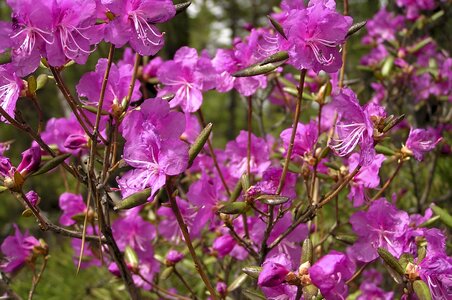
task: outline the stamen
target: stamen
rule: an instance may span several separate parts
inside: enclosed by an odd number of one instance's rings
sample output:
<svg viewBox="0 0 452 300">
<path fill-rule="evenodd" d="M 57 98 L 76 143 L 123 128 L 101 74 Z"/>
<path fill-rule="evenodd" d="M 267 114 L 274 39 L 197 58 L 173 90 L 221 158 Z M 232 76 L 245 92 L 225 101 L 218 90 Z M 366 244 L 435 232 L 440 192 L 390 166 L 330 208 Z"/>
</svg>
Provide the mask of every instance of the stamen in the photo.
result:
<svg viewBox="0 0 452 300">
<path fill-rule="evenodd" d="M 322 52 L 322 51 L 314 42 L 310 41 L 308 41 L 307 44 L 312 49 L 317 60 L 320 64 L 325 65 L 329 65 L 334 61 L 334 57 L 330 52 L 329 58 L 326 58 Z"/>
<path fill-rule="evenodd" d="M 133 20 L 133 22 L 135 30 L 137 33 L 138 38 L 142 41 L 143 45 L 147 46 L 150 44 L 157 46 L 161 44 L 161 40 L 160 40 L 163 36 L 163 34 L 158 34 L 149 24 L 144 17 L 139 14 L 140 13 L 136 11 L 128 15 Z M 148 35 L 148 32 L 152 33 L 153 36 L 158 38 L 159 40 L 156 42 L 151 39 Z"/>
</svg>

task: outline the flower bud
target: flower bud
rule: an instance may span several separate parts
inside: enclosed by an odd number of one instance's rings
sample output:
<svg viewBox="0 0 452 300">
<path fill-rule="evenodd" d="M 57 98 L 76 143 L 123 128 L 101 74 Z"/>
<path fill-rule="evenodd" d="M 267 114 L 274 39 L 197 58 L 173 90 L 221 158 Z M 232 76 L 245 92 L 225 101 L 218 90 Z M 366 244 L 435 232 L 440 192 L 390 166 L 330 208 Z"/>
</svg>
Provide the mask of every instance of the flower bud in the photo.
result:
<svg viewBox="0 0 452 300">
<path fill-rule="evenodd" d="M 167 254 L 165 261 L 165 264 L 168 266 L 173 266 L 184 258 L 184 255 L 181 253 L 175 250 L 170 250 Z"/>
<path fill-rule="evenodd" d="M 87 146 L 88 140 L 88 138 L 83 134 L 70 134 L 66 139 L 63 146 L 67 148 L 72 150 L 76 150 Z"/>
<path fill-rule="evenodd" d="M 18 167 L 17 166 L 17 171 L 23 176 L 25 177 L 32 172 L 37 170 L 41 162 L 41 152 L 39 148 L 37 147 L 32 147 L 22 153 L 22 160 Z"/>
<path fill-rule="evenodd" d="M 39 196 L 35 191 L 31 190 L 26 195 L 26 196 L 28 200 L 33 206 L 37 206 L 38 205 L 40 201 L 40 197 Z"/>
<path fill-rule="evenodd" d="M 284 266 L 275 262 L 269 261 L 264 263 L 260 274 L 258 280 L 258 285 L 265 287 L 273 287 L 279 285 L 284 282 L 285 279 L 289 272 L 289 270 Z"/>
<path fill-rule="evenodd" d="M 212 247 L 214 251 L 216 251 L 219 255 L 221 257 L 228 255 L 236 245 L 236 241 L 229 235 L 224 235 L 222 236 L 217 238 L 214 242 Z"/>
<path fill-rule="evenodd" d="M 221 297 L 225 297 L 227 294 L 227 287 L 226 283 L 219 281 L 216 285 L 216 289 L 219 294 Z"/>
</svg>

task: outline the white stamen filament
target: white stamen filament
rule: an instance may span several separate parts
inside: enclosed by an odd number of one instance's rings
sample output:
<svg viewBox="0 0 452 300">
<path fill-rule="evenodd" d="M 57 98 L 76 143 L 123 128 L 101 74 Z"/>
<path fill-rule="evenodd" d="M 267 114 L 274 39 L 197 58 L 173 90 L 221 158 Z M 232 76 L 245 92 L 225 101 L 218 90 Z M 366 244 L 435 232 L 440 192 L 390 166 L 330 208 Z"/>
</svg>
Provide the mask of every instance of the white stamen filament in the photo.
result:
<svg viewBox="0 0 452 300">
<path fill-rule="evenodd" d="M 330 65 L 334 60 L 334 56 L 330 53 L 329 57 L 327 59 L 322 52 L 322 51 L 314 42 L 310 41 L 308 41 L 307 44 L 312 49 L 317 60 L 320 64 L 325 65 Z"/>
<path fill-rule="evenodd" d="M 133 21 L 134 27 L 139 39 L 142 41 L 143 45 L 148 46 L 149 43 L 155 46 L 157 46 L 161 44 L 161 40 L 159 39 L 163 37 L 163 34 L 158 34 L 149 24 L 144 17 L 139 14 L 140 13 L 136 11 L 130 14 L 129 13 L 129 18 Z M 153 35 L 153 36 L 158 38 L 158 41 L 156 42 L 152 40 L 148 36 L 147 30 L 149 30 Z"/>
<path fill-rule="evenodd" d="M 360 140 L 362 140 L 362 136 L 366 128 L 364 123 L 355 123 L 351 124 L 338 125 L 335 127 L 345 128 L 350 127 L 354 127 L 348 135 L 342 139 L 334 139 L 331 141 L 335 144 L 329 146 L 340 156 L 344 156 L 350 153 L 356 147 Z"/>
<path fill-rule="evenodd" d="M 84 50 L 77 42 L 72 33 L 72 31 L 74 31 L 80 34 L 80 36 L 88 40 L 85 36 L 81 34 L 79 30 L 76 29 L 78 28 L 72 27 L 68 27 L 61 25 L 59 27 L 60 38 L 62 45 L 63 51 L 67 51 L 72 55 L 77 56 L 77 55 L 79 51 L 83 53 L 88 54 L 92 53 L 96 49 L 90 50 Z M 72 43 L 75 47 L 76 48 L 70 48 L 72 47 L 68 44 L 72 42 Z M 66 55 L 70 58 L 75 58 L 73 57 L 69 57 L 66 52 Z"/>
</svg>

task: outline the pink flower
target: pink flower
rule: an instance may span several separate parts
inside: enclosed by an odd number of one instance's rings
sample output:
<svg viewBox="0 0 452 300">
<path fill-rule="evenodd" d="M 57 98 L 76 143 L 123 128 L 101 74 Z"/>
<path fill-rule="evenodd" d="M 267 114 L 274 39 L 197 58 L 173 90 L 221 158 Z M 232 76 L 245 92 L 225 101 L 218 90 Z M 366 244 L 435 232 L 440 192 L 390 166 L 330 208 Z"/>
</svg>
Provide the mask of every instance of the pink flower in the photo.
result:
<svg viewBox="0 0 452 300">
<path fill-rule="evenodd" d="M 63 214 L 60 217 L 59 221 L 62 225 L 67 226 L 76 224 L 76 221 L 71 218 L 76 215 L 85 213 L 87 208 L 85 204 L 81 195 L 74 194 L 70 193 L 63 193 L 59 199 L 59 207 L 63 210 Z"/>
<path fill-rule="evenodd" d="M 118 47 L 121 47 L 128 42 L 135 51 L 142 55 L 154 55 L 162 48 L 164 40 L 162 35 L 154 24 L 165 22 L 175 16 L 175 8 L 171 0 L 101 0 L 102 4 L 106 6 L 114 15 L 114 19 L 108 23 L 105 32 L 105 39 Z"/>
<path fill-rule="evenodd" d="M 234 141 L 230 141 L 226 146 L 225 154 L 229 160 L 229 166 L 230 174 L 236 178 L 238 178 L 247 171 L 247 145 L 248 133 L 245 131 L 241 131 L 238 137 Z M 251 136 L 251 149 L 250 168 L 252 173 L 262 177 L 263 172 L 269 167 L 271 163 L 269 160 L 269 151 L 267 143 L 262 138 L 256 137 L 253 133 Z"/>
<path fill-rule="evenodd" d="M 90 46 L 99 42 L 103 36 L 102 26 L 96 26 L 96 2 L 89 0 L 56 0 L 53 6 L 51 15 L 53 31 L 53 41 L 46 44 L 46 57 L 50 65 L 55 66 L 59 66 L 63 65 L 69 60 L 73 60 L 80 64 L 84 64 L 91 53 Z"/>
<path fill-rule="evenodd" d="M 315 121 L 311 121 L 310 123 L 306 124 L 299 123 L 297 127 L 297 131 L 295 137 L 294 146 L 292 156 L 292 158 L 296 156 L 303 156 L 310 153 L 314 150 L 313 148 L 317 141 L 318 135 L 318 129 L 317 125 Z M 290 128 L 283 130 L 280 136 L 283 142 L 284 148 L 287 149 L 289 145 L 292 129 L 293 128 Z"/>
<path fill-rule="evenodd" d="M 330 141 L 329 146 L 338 156 L 347 156 L 354 150 L 356 146 L 360 145 L 360 162 L 364 165 L 370 164 L 375 155 L 373 136 L 374 127 L 368 112 L 362 107 L 361 107 L 355 94 L 351 89 L 345 88 L 340 91 L 337 95 L 333 96 L 333 102 L 332 102 L 338 113 L 338 120 L 335 126 L 335 131 L 336 137 Z"/>
<path fill-rule="evenodd" d="M 113 112 L 113 105 L 119 106 L 128 94 L 130 84 L 133 73 L 133 65 L 126 63 L 122 63 L 120 66 L 113 63 L 112 64 L 110 71 L 104 98 L 103 109 L 106 111 Z M 81 78 L 76 88 L 79 96 L 88 98 L 82 101 L 88 105 L 94 106 L 98 106 L 103 79 L 108 62 L 107 59 L 99 59 L 94 72 L 85 73 Z M 140 85 L 138 80 L 134 87 L 131 99 L 132 102 L 139 100 L 141 98 Z"/>
<path fill-rule="evenodd" d="M 25 76 L 35 71 L 39 64 L 41 56 L 45 56 L 45 46 L 54 42 L 52 22 L 53 20 L 51 16 L 53 1 L 47 0 L 40 1 L 28 0 L 8 0 L 7 3 L 11 7 L 13 20 L 9 37 L 12 50 L 12 60 L 20 76 Z"/>
<path fill-rule="evenodd" d="M 429 152 L 433 150 L 436 146 L 442 139 L 436 130 L 431 128 L 427 129 L 411 129 L 405 147 L 412 153 L 415 158 L 419 161 L 423 160 L 424 155 Z"/>
<path fill-rule="evenodd" d="M 34 237 L 29 235 L 27 230 L 23 235 L 20 231 L 17 225 L 14 224 L 15 232 L 14 236 L 8 236 L 3 242 L 1 246 L 1 252 L 3 253 L 5 261 L 0 265 L 0 268 L 4 271 L 10 273 L 14 272 L 21 268 L 33 255 L 33 248 L 40 245 L 39 241 Z"/>
<path fill-rule="evenodd" d="M 262 269 L 259 275 L 258 280 L 258 285 L 262 287 L 274 287 L 279 285 L 283 283 L 287 274 L 290 272 L 291 266 L 291 262 L 285 254 L 279 254 L 267 259 L 262 265 Z"/>
<path fill-rule="evenodd" d="M 293 65 L 298 69 L 312 69 L 316 72 L 323 70 L 330 73 L 336 72 L 342 66 L 342 60 L 339 46 L 345 41 L 345 37 L 352 23 L 352 18 L 347 16 L 343 16 L 335 11 L 335 1 L 311 0 L 306 9 L 294 9 L 290 10 L 287 17 L 282 23 L 283 28 L 287 39 L 280 37 L 280 48 L 289 52 L 289 63 Z"/>
<path fill-rule="evenodd" d="M 0 105 L 13 119 L 15 116 L 16 103 L 20 95 L 21 91 L 24 86 L 22 79 L 18 77 L 12 64 L 5 64 L 0 66 Z M 1 115 L 0 121 L 7 122 Z"/>
<path fill-rule="evenodd" d="M 124 149 L 124 159 L 127 164 L 134 168 L 117 180 L 124 197 L 147 188 L 151 188 L 150 200 L 154 195 L 165 183 L 167 175 L 177 175 L 183 172 L 187 168 L 188 160 L 188 146 L 179 139 L 185 128 L 185 118 L 181 112 L 170 112 L 169 103 L 161 99 L 149 99 L 145 101 L 140 110 L 134 110 L 124 119 L 122 130 L 122 134 L 126 139 L 126 143 Z"/>
<path fill-rule="evenodd" d="M 345 282 L 352 277 L 354 273 L 355 267 L 352 261 L 344 254 L 333 250 L 316 262 L 309 270 L 309 274 L 313 284 L 317 286 L 325 299 L 345 299 L 348 293 L 348 288 Z"/>
<path fill-rule="evenodd" d="M 210 58 L 203 56 L 199 57 L 195 48 L 183 47 L 177 51 L 173 60 L 165 62 L 160 66 L 157 72 L 157 76 L 164 87 L 159 91 L 158 96 L 163 96 L 170 93 L 174 93 L 174 97 L 170 102 L 171 108 L 180 106 L 185 113 L 192 113 L 197 111 L 201 106 L 203 97 L 201 92 L 214 88 L 216 79 L 216 72 L 212 65 Z"/>
<path fill-rule="evenodd" d="M 386 249 L 397 258 L 402 254 L 405 249 L 408 236 L 409 222 L 410 222 L 408 214 L 404 211 L 399 210 L 383 198 L 372 202 L 367 212 L 359 211 L 352 215 L 349 222 L 352 226 L 354 232 L 358 235 L 358 239 L 354 245 L 349 249 L 352 256 L 357 260 L 364 262 L 368 262 L 373 260 L 378 257 L 377 248 L 381 247 Z"/>
<path fill-rule="evenodd" d="M 213 65 L 219 74 L 217 80 L 217 90 L 220 92 L 227 92 L 234 88 L 243 96 L 250 96 L 254 94 L 258 88 L 265 88 L 267 85 L 267 80 L 264 75 L 260 75 L 249 77 L 233 77 L 232 74 L 257 62 L 266 54 L 272 54 L 277 51 L 277 48 L 268 47 L 268 44 L 264 50 L 262 50 L 262 41 L 264 38 L 259 38 L 260 35 L 268 36 L 268 32 L 253 29 L 248 37 L 243 40 L 235 39 L 233 49 L 219 49 L 212 61 Z M 270 35 L 267 39 L 272 38 Z"/>
<path fill-rule="evenodd" d="M 351 183 L 351 189 L 348 198 L 353 201 L 354 207 L 358 207 L 364 204 L 366 198 L 365 189 L 372 188 L 376 188 L 380 183 L 379 171 L 382 164 L 385 159 L 385 156 L 381 154 L 377 154 L 369 165 L 362 167 L 357 174 L 353 179 Z M 353 172 L 358 165 L 359 161 L 359 154 L 353 153 L 348 160 L 349 168 L 349 172 Z"/>
</svg>

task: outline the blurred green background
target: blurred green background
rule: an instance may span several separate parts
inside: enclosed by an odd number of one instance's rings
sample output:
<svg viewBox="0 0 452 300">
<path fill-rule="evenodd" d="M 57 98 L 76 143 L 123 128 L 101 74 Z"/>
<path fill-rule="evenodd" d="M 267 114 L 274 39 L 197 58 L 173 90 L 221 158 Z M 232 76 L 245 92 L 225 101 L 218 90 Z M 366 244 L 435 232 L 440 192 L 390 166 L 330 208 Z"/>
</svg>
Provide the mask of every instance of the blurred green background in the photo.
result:
<svg viewBox="0 0 452 300">
<path fill-rule="evenodd" d="M 273 0 L 195 0 L 187 12 L 180 14 L 167 23 L 159 27 L 166 32 L 166 45 L 160 53 L 163 58 L 171 58 L 179 47 L 186 45 L 199 49 L 207 49 L 212 55 L 217 48 L 230 46 L 232 36 L 244 36 L 248 33 L 244 28 L 248 23 L 257 26 L 268 24 L 266 16 L 279 1 Z M 33 218 L 21 218 L 22 206 L 6 192 L 0 195 L 0 240 L 12 232 L 12 223 L 19 223 L 21 228 L 29 228 L 33 235 L 44 238 L 50 246 L 51 257 L 48 268 L 37 289 L 35 299 L 124 299 L 125 294 L 121 289 L 121 284 L 113 278 L 105 269 L 93 268 L 82 270 L 77 276 L 71 255 L 72 251 L 68 239 L 39 231 Z M 241 129 L 245 129 L 246 113 L 245 101 L 236 93 L 221 94 L 216 92 L 207 92 L 204 97 L 203 110 L 207 121 L 214 123 L 214 143 L 216 147 L 223 147 L 227 141 L 235 138 Z M 413 163 L 413 171 L 406 167 L 392 187 L 405 187 L 408 193 L 412 191 L 414 179 L 421 183 L 425 182 L 434 175 L 434 182 L 431 194 L 432 199 L 442 199 L 450 204 L 452 159 L 446 155 L 441 155 L 434 173 L 429 172 L 426 164 L 420 167 Z M 56 223 L 59 215 L 58 196 L 66 190 L 61 181 L 61 172 L 56 172 L 27 181 L 26 190 L 34 189 L 42 198 L 40 207 Z M 44 90 L 40 91 L 38 95 L 46 119 L 64 116 L 68 110 L 54 85 L 50 81 Z M 360 78 L 364 87 L 372 79 L 369 75 L 356 69 L 360 58 L 368 50 L 359 43 L 364 31 L 352 37 L 348 45 L 349 53 L 346 72 L 349 79 Z M 16 166 L 20 161 L 20 153 L 29 147 L 31 142 L 27 136 L 4 124 L 0 124 L 0 141 L 14 141 L 6 154 Z M 107 45 L 101 44 L 97 52 L 93 53 L 86 65 L 75 65 L 63 73 L 65 80 L 74 94 L 75 86 L 83 73 L 93 70 L 99 57 L 107 57 Z M 382 1 L 372 0 L 366 1 L 350 0 L 350 15 L 358 22 L 371 18 L 378 9 Z M 442 47 L 450 52 L 452 47 L 451 32 L 452 12 L 449 8 L 432 34 Z M 31 285 L 31 273 L 23 270 L 13 278 L 13 287 L 18 294 L 25 297 Z M 37 117 L 29 99 L 20 99 L 18 106 L 24 117 L 36 127 Z M 282 114 L 280 108 L 267 106 L 264 109 L 264 127 L 269 128 Z M 9 20 L 9 11 L 4 0 L 0 0 L 0 20 Z M 364 102 L 370 98 L 372 90 L 360 88 L 360 99 Z M 386 178 L 393 166 L 382 168 Z M 270 132 L 276 136 L 280 134 L 281 127 Z M 122 55 L 121 51 L 116 51 L 116 59 L 120 59 Z M 342 4 L 339 0 L 338 9 L 342 12 Z M 405 203 L 406 207 L 412 207 L 414 203 Z M 309 115 L 303 115 L 304 120 L 308 119 Z M 288 121 L 284 128 L 291 126 Z M 259 132 L 255 122 L 255 132 Z M 45 72 L 41 68 L 37 72 Z"/>
</svg>

